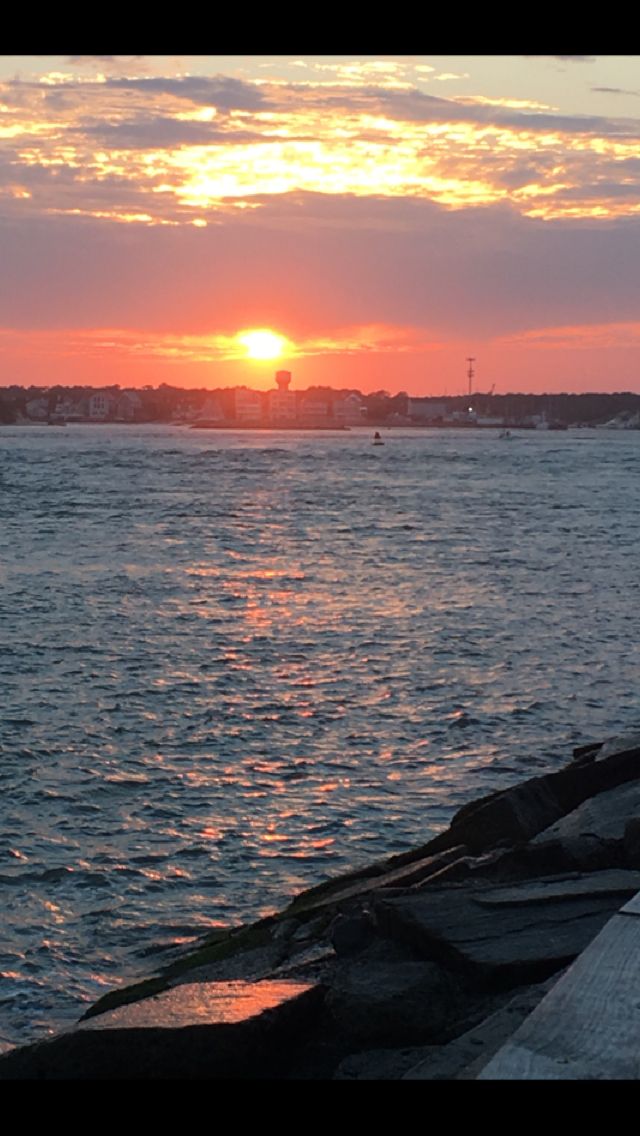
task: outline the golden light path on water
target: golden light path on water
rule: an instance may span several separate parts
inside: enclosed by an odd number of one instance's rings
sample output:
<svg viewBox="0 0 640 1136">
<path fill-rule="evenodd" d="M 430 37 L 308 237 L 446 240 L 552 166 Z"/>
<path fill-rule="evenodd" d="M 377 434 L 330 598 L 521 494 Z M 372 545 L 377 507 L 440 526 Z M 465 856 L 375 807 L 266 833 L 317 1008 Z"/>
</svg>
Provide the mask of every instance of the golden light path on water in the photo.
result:
<svg viewBox="0 0 640 1136">
<path fill-rule="evenodd" d="M 624 432 L 527 433 L 506 448 L 488 431 L 392 431 L 378 452 L 368 432 L 276 433 L 81 426 L 60 430 L 6 429 L 0 467 L 6 539 L 1 602 L 14 630 L 0 666 L 6 696 L 0 726 L 0 881 L 3 887 L 5 933 L 0 963 L 8 998 L 0 1009 L 0 1038 L 25 1039 L 72 1019 L 107 986 L 149 974 L 157 949 L 274 910 L 305 886 L 426 841 L 464 801 L 565 762 L 573 746 L 634 724 L 640 636 L 636 552 L 640 508 L 635 442 Z"/>
</svg>

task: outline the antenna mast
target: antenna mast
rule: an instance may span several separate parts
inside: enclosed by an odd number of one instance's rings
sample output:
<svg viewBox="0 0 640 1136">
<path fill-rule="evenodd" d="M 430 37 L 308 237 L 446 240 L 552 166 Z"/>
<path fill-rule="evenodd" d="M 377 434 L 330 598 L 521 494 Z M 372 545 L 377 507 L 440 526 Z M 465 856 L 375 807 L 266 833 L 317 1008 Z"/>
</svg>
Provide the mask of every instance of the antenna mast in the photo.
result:
<svg viewBox="0 0 640 1136">
<path fill-rule="evenodd" d="M 473 365 L 475 361 L 475 357 L 467 357 L 467 361 L 469 365 L 467 373 L 468 379 L 468 394 L 471 398 L 472 390 L 472 381 L 474 376 L 474 372 Z"/>
</svg>

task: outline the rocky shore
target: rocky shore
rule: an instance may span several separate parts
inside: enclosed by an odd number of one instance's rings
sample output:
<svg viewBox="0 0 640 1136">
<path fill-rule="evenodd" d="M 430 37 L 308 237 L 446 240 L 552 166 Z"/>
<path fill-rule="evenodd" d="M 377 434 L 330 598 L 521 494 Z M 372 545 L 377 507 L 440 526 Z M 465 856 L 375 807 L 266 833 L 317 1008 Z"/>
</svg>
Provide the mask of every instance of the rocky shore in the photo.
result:
<svg viewBox="0 0 640 1136">
<path fill-rule="evenodd" d="M 625 902 L 640 890 L 640 734 L 577 748 L 567 766 L 467 804 L 454 817 L 448 828 L 424 845 L 305 891 L 280 913 L 247 926 L 211 935 L 148 981 L 111 992 L 95 1004 L 76 1027 L 43 1042 L 17 1048 L 0 1057 L 0 1079 L 166 1078 L 391 1079 L 473 1079 Z"/>
</svg>

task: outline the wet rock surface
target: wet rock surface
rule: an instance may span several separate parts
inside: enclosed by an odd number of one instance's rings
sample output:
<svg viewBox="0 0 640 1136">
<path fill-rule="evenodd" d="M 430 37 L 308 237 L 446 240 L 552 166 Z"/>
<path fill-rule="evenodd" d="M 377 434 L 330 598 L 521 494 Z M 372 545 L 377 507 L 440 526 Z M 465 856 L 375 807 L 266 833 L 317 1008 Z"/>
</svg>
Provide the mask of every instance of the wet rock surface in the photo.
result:
<svg viewBox="0 0 640 1136">
<path fill-rule="evenodd" d="M 142 1079 L 270 1077 L 286 1073 L 298 1035 L 318 1009 L 321 1001 L 319 988 L 310 983 L 233 981 L 182 985 L 146 999 L 98 1015 L 51 1040 L 14 1050 L 5 1057 L 0 1073 L 0 1079 Z"/>
<path fill-rule="evenodd" d="M 202 940 L 198 947 L 145 983 L 106 995 L 88 1013 L 89 1021 L 57 1038 L 0 1055 L 0 1077 L 147 1077 L 327 1079 L 455 1079 L 469 1077 L 514 1031 L 564 970 L 640 887 L 640 737 L 581 746 L 564 768 L 464 806 L 445 831 L 426 844 L 303 892 L 279 915 Z M 233 1021 L 213 1015 L 213 1003 L 235 984 L 249 1007 L 269 987 L 285 991 L 273 1006 Z"/>
</svg>

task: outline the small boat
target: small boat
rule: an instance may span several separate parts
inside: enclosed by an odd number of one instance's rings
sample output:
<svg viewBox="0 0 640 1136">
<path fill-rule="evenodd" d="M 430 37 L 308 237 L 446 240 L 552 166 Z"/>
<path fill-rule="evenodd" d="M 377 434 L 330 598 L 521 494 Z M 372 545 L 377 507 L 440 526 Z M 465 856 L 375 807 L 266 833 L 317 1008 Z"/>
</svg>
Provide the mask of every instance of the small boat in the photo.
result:
<svg viewBox="0 0 640 1136">
<path fill-rule="evenodd" d="M 379 432 L 377 430 L 374 434 L 372 445 L 384 445 L 384 442 Z"/>
<path fill-rule="evenodd" d="M 510 429 L 504 429 L 500 432 L 499 437 L 501 439 L 512 439 L 512 435 Z"/>
</svg>

